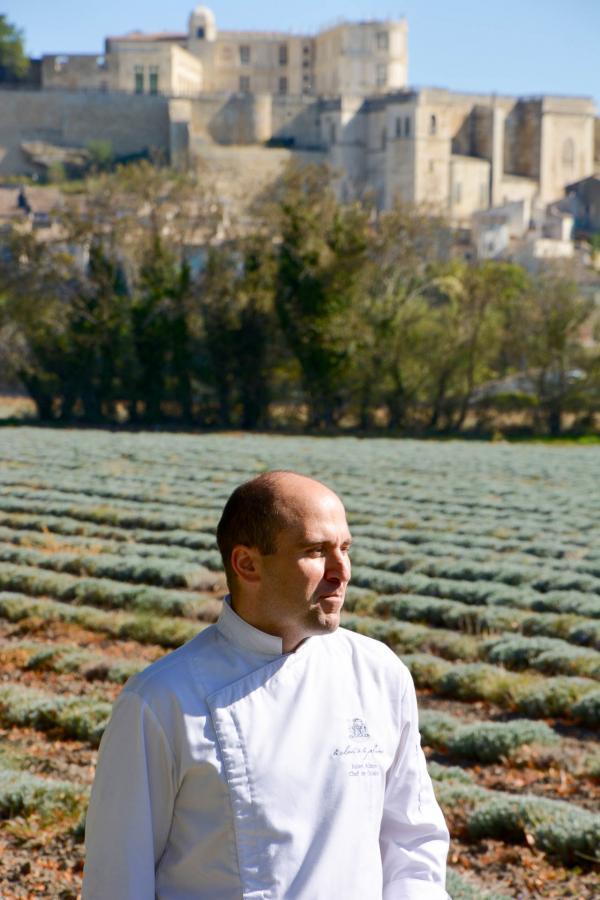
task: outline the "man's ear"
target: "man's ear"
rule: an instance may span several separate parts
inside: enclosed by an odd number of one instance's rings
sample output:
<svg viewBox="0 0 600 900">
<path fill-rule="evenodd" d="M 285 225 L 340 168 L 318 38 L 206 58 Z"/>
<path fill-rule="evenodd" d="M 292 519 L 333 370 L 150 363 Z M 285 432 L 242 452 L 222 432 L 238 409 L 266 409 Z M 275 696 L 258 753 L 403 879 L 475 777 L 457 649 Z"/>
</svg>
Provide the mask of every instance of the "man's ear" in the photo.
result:
<svg viewBox="0 0 600 900">
<path fill-rule="evenodd" d="M 259 582 L 261 577 L 260 566 L 260 555 L 257 549 L 241 545 L 237 545 L 232 549 L 231 560 L 231 566 L 238 579 L 244 583 L 249 584 L 255 584 Z"/>
</svg>

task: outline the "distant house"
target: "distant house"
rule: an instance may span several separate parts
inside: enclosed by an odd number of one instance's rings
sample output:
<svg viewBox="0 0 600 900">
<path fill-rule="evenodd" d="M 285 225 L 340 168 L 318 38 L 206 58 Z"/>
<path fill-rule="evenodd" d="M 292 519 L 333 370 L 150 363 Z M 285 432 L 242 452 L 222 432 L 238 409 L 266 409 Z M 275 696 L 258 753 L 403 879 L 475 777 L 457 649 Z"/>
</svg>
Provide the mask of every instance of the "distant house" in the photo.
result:
<svg viewBox="0 0 600 900">
<path fill-rule="evenodd" d="M 565 186 L 569 208 L 575 219 L 575 227 L 578 232 L 600 232 L 600 176 L 592 175 Z"/>
</svg>

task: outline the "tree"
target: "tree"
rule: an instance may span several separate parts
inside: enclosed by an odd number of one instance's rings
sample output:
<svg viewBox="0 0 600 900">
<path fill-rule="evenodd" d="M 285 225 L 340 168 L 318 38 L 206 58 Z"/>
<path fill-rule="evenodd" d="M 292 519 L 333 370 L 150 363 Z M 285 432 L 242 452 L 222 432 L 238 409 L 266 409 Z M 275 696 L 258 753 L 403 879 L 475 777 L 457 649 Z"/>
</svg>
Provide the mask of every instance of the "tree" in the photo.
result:
<svg viewBox="0 0 600 900">
<path fill-rule="evenodd" d="M 351 355 L 350 312 L 359 290 L 359 278 L 367 246 L 367 212 L 358 205 L 341 205 L 336 200 L 330 184 L 330 173 L 326 168 L 317 166 L 291 166 L 283 176 L 275 215 L 277 248 L 276 252 L 275 305 L 284 337 L 300 368 L 303 387 L 310 406 L 310 424 L 314 427 L 334 425 L 339 418 L 347 391 L 347 376 Z"/>
<path fill-rule="evenodd" d="M 391 210 L 380 215 L 370 228 L 367 251 L 361 273 L 361 284 L 357 300 L 353 307 L 353 348 L 354 364 L 352 368 L 353 393 L 357 400 L 358 419 L 362 428 L 370 427 L 377 409 L 382 406 L 387 409 L 388 424 L 396 429 L 403 426 L 419 385 L 421 375 L 414 367 L 416 331 L 428 308 L 423 299 L 435 276 L 431 265 L 447 252 L 449 230 L 444 220 L 425 209 L 418 209 L 399 202 Z"/>
<path fill-rule="evenodd" d="M 275 377 L 276 333 L 277 328 L 273 298 L 273 250 L 268 236 L 256 234 L 229 244 L 224 244 L 210 249 L 204 271 L 199 281 L 196 302 L 202 325 L 201 341 L 203 365 L 199 373 L 203 381 L 213 386 L 217 400 L 217 421 L 220 426 L 229 427 L 235 423 L 248 430 L 268 425 L 268 409 Z"/>
<path fill-rule="evenodd" d="M 528 335 L 528 360 L 536 379 L 539 404 L 545 413 L 548 431 L 553 437 L 561 434 L 563 422 L 563 413 L 573 404 L 577 405 L 577 398 L 585 384 L 585 373 L 587 354 L 581 344 L 581 328 L 593 311 L 594 304 L 593 300 L 583 297 L 574 283 L 569 279 L 550 272 L 535 278 L 529 297 L 530 309 Z"/>
<path fill-rule="evenodd" d="M 88 180 L 58 214 L 55 241 L 39 241 L 37 233 L 15 226 L 0 257 L 0 323 L 3 337 L 8 335 L 12 367 L 33 397 L 42 418 L 78 416 L 92 421 L 115 418 L 119 402 L 128 404 L 131 420 L 139 411 L 149 423 L 161 418 L 165 400 L 176 401 L 180 416 L 189 421 L 192 416 L 192 350 L 189 331 L 191 273 L 185 258 L 185 245 L 199 228 L 209 238 L 219 213 L 195 180 L 143 164 Z"/>
<path fill-rule="evenodd" d="M 29 61 L 24 50 L 24 39 L 23 32 L 11 23 L 4 14 L 0 14 L 0 80 L 9 78 L 18 79 L 25 77 L 29 68 Z"/>
</svg>

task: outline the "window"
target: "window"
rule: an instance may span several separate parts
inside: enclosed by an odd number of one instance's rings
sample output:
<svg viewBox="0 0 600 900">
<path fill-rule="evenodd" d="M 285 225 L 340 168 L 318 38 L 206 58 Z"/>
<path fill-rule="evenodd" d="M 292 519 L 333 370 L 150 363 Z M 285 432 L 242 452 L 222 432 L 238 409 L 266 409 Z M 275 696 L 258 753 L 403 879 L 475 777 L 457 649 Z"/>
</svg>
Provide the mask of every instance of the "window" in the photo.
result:
<svg viewBox="0 0 600 900">
<path fill-rule="evenodd" d="M 240 76 L 239 81 L 239 88 L 242 93 L 250 93 L 250 80 L 249 76 Z"/>
<path fill-rule="evenodd" d="M 382 130 L 381 135 L 381 149 L 384 150 L 386 149 L 387 141 L 387 132 L 385 126 Z"/>
<path fill-rule="evenodd" d="M 63 55 L 55 57 L 54 62 L 54 72 L 61 72 L 68 64 L 68 58 L 66 55 Z"/>
<path fill-rule="evenodd" d="M 306 69 L 307 68 L 309 68 L 311 64 L 311 60 L 307 58 L 304 58 L 302 62 L 302 67 Z"/>
<path fill-rule="evenodd" d="M 402 137 L 402 120 L 399 116 L 395 120 L 395 136 L 398 138 Z"/>
<path fill-rule="evenodd" d="M 101 55 L 96 58 L 96 64 L 99 69 L 105 70 L 107 67 L 106 59 L 105 56 Z"/>
<path fill-rule="evenodd" d="M 411 129 L 411 124 L 410 117 L 406 116 L 404 123 L 404 136 L 409 138 Z"/>
<path fill-rule="evenodd" d="M 330 138 L 330 144 L 334 144 L 336 141 L 336 127 L 334 122 L 330 122 L 329 124 Z"/>
<path fill-rule="evenodd" d="M 149 92 L 154 95 L 158 94 L 159 70 L 157 66 L 151 66 L 149 72 Z"/>
<path fill-rule="evenodd" d="M 376 33 L 376 45 L 378 50 L 388 50 L 389 44 L 389 40 L 388 33 L 384 31 Z"/>
<path fill-rule="evenodd" d="M 303 45 L 303 54 L 306 55 L 310 55 L 310 49 L 311 51 L 310 45 Z"/>
<path fill-rule="evenodd" d="M 286 44 L 279 45 L 279 64 L 285 66 L 288 62 L 288 48 Z"/>
<path fill-rule="evenodd" d="M 384 64 L 378 64 L 376 72 L 376 80 L 377 86 L 385 86 L 387 83 L 387 66 Z"/>
<path fill-rule="evenodd" d="M 280 77 L 278 85 L 278 92 L 283 95 L 288 93 L 288 81 L 287 77 Z"/>
<path fill-rule="evenodd" d="M 250 47 L 247 45 L 240 45 L 239 49 L 240 63 L 243 64 L 250 64 Z"/>
<path fill-rule="evenodd" d="M 144 91 L 144 71 L 142 66 L 135 66 L 134 71 L 134 76 L 135 94 L 142 94 Z"/>
<path fill-rule="evenodd" d="M 199 39 L 204 39 L 205 37 L 205 30 L 204 26 L 198 26 L 196 30 L 196 38 Z"/>
<path fill-rule="evenodd" d="M 437 135 L 437 120 L 436 115 L 432 114 L 430 117 L 429 128 L 429 135 Z"/>
</svg>

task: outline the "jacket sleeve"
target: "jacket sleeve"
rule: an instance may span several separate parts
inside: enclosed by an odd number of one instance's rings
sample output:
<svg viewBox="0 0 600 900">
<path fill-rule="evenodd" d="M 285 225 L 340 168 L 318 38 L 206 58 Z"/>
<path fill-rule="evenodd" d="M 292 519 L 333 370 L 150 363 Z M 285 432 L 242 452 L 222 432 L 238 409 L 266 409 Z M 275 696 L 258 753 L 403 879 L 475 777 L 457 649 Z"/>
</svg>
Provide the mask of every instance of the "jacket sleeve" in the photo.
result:
<svg viewBox="0 0 600 900">
<path fill-rule="evenodd" d="M 445 888 L 446 859 L 449 845 L 449 834 L 443 815 L 435 797 L 420 742 L 416 694 L 410 673 L 405 669 L 407 684 L 401 699 L 400 738 L 394 761 L 388 772 L 380 837 L 383 871 L 383 900 L 450 900 Z"/>
<path fill-rule="evenodd" d="M 164 850 L 171 825 L 176 788 L 173 755 L 165 734 L 155 715 L 145 701 L 134 692 L 125 689 L 118 698 L 101 742 L 96 773 L 86 820 L 86 858 L 82 900 L 155 900 L 155 868 Z"/>
</svg>

